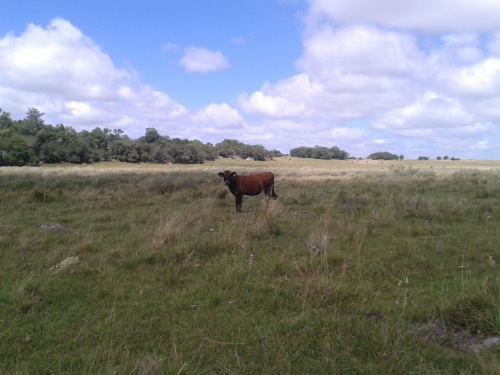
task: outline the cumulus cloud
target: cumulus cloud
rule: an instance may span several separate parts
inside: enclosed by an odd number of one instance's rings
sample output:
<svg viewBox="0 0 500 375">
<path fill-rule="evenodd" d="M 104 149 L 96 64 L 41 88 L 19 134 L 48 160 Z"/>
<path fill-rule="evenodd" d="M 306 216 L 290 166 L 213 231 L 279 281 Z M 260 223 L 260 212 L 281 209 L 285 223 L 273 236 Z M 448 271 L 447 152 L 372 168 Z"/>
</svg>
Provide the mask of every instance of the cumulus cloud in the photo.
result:
<svg viewBox="0 0 500 375">
<path fill-rule="evenodd" d="M 72 95 L 75 99 L 88 100 L 107 100 L 112 96 L 117 82 L 131 78 L 132 72 L 124 69 L 116 68 L 109 57 L 101 51 L 99 47 L 66 20 L 54 19 L 46 29 L 32 24 L 28 26 L 25 32 L 19 38 L 10 33 L 0 41 L 0 68 L 3 84 L 17 89 L 59 96 Z"/>
<path fill-rule="evenodd" d="M 243 119 L 240 115 L 237 110 L 231 107 L 227 103 L 218 104 L 212 103 L 206 107 L 202 110 L 193 115 L 193 121 L 196 122 L 203 123 L 201 124 L 212 126 L 219 129 L 225 129 L 239 127 L 243 123 Z"/>
<path fill-rule="evenodd" d="M 344 125 L 347 120 L 368 117 L 413 99 L 418 91 L 412 84 L 413 77 L 422 75 L 422 66 L 425 62 L 425 55 L 418 49 L 416 39 L 406 34 L 399 34 L 367 26 L 354 26 L 346 28 L 336 28 L 326 25 L 305 34 L 303 55 L 296 63 L 297 68 L 303 72 L 275 83 L 266 83 L 259 91 L 239 96 L 238 104 L 243 112 L 263 116 L 269 119 L 289 119 L 302 124 L 305 133 L 322 134 L 324 143 L 332 144 L 353 139 L 365 139 L 367 135 L 366 129 Z M 301 139 L 312 145 L 316 140 L 305 134 Z"/>
<path fill-rule="evenodd" d="M 161 122 L 166 126 L 187 113 L 183 106 L 169 98 L 166 94 L 139 83 L 134 70 L 116 67 L 108 55 L 90 39 L 68 21 L 63 19 L 54 19 L 46 28 L 30 24 L 22 35 L 18 36 L 11 33 L 0 40 L 0 100 L 8 111 L 22 117 L 28 107 L 37 107 L 56 123 L 63 123 L 78 130 L 92 126 L 109 127 L 123 126 L 122 130 L 131 136 L 137 136 L 138 126 L 146 126 L 152 123 Z"/>
<path fill-rule="evenodd" d="M 324 19 L 336 24 L 373 24 L 390 28 L 413 29 L 436 32 L 487 31 L 498 31 L 499 25 L 500 2 L 493 0 L 480 0 L 476 1 L 464 0 L 381 0 L 377 1 L 365 0 L 309 0 L 311 8 L 309 14 L 309 22 L 315 23 L 319 20 Z"/>
<path fill-rule="evenodd" d="M 468 125 L 472 120 L 472 116 L 466 112 L 461 103 L 456 100 L 431 92 L 427 92 L 415 102 L 402 108 L 399 108 L 388 111 L 380 120 L 374 122 L 374 127 L 378 129 L 386 129 L 396 131 L 404 129 L 450 128 Z"/>
<path fill-rule="evenodd" d="M 442 70 L 437 76 L 448 91 L 459 97 L 466 98 L 490 98 L 497 97 L 500 90 L 500 58 L 487 57 L 473 64 L 458 66 L 449 66 L 450 69 Z"/>
<path fill-rule="evenodd" d="M 206 48 L 194 47 L 189 47 L 184 50 L 184 55 L 180 61 L 180 65 L 188 72 L 195 72 L 202 73 L 213 72 L 221 70 L 228 69 L 230 66 L 229 60 L 219 51 L 212 51 Z"/>
<path fill-rule="evenodd" d="M 285 97 L 275 96 L 271 94 L 266 94 L 262 91 L 258 91 L 249 96 L 245 94 L 239 98 L 239 102 L 242 109 L 248 113 L 262 115 L 260 116 L 279 118 L 296 117 L 302 112 L 300 106 L 296 106 L 296 104 L 288 100 Z"/>
<path fill-rule="evenodd" d="M 274 83 L 266 83 L 257 92 L 241 94 L 237 103 L 242 112 L 264 116 L 272 126 L 287 119 L 298 127 L 294 134 L 299 134 L 304 143 L 314 144 L 319 133 L 325 145 L 346 141 L 352 147 L 366 150 L 366 154 L 379 150 L 369 149 L 380 144 L 381 139 L 397 138 L 398 146 L 411 152 L 416 150 L 415 141 L 431 150 L 444 146 L 450 133 L 461 150 L 479 150 L 484 138 L 496 134 L 487 144 L 499 144 L 497 127 L 500 117 L 500 23 L 495 16 L 500 8 L 500 3 L 491 1 L 388 1 L 377 2 L 357 0 L 347 1 L 310 0 L 303 37 L 303 54 L 296 62 L 298 74 Z M 425 30 L 436 34 L 415 34 L 414 29 Z M 303 129 L 308 129 L 311 135 L 307 136 Z M 490 29 L 497 32 L 482 34 Z M 369 137 L 378 141 L 366 142 Z"/>
</svg>

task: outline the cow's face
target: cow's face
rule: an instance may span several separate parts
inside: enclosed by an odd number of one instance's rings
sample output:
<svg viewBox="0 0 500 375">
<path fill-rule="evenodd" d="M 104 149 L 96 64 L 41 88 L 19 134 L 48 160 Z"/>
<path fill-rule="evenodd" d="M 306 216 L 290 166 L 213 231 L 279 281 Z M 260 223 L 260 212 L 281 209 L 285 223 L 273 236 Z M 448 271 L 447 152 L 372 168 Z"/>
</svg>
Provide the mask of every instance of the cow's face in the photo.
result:
<svg viewBox="0 0 500 375">
<path fill-rule="evenodd" d="M 223 172 L 219 172 L 218 175 L 221 177 L 223 177 L 225 185 L 228 186 L 236 174 L 236 172 L 232 172 L 227 170 Z"/>
</svg>

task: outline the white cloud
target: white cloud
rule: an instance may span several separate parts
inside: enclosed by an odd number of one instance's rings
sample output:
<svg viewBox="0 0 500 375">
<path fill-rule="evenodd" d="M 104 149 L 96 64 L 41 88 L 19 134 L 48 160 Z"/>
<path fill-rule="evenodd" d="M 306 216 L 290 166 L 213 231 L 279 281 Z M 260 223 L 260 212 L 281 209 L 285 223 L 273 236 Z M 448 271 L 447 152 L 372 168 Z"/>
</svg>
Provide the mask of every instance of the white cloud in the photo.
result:
<svg viewBox="0 0 500 375">
<path fill-rule="evenodd" d="M 152 123 L 161 122 L 161 126 L 169 126 L 173 121 L 186 114 L 186 109 L 169 98 L 166 94 L 139 83 L 135 73 L 132 69 L 117 68 L 109 57 L 90 39 L 68 21 L 61 19 L 55 19 L 45 28 L 30 24 L 22 35 L 16 36 L 11 33 L 0 39 L 0 101 L 6 110 L 22 118 L 28 107 L 36 107 L 47 114 L 46 118 L 56 123 L 63 123 L 78 130 L 90 127 L 115 127 L 122 125 L 125 132 L 132 137 L 141 136 L 144 128 Z"/>
<path fill-rule="evenodd" d="M 473 119 L 471 115 L 467 113 L 459 102 L 453 99 L 439 95 L 433 92 L 428 92 L 423 95 L 415 102 L 404 107 L 394 109 L 389 111 L 373 124 L 376 129 L 387 130 L 397 132 L 401 130 L 429 129 L 432 128 L 451 128 L 469 125 Z"/>
<path fill-rule="evenodd" d="M 75 99 L 86 100 L 107 100 L 112 96 L 117 82 L 131 78 L 134 72 L 116 68 L 109 57 L 100 50 L 100 48 L 67 21 L 60 19 L 54 19 L 46 29 L 31 24 L 20 38 L 9 33 L 0 43 L 0 68 L 3 84 L 21 90 L 59 96 L 72 95 Z"/>
<path fill-rule="evenodd" d="M 196 113 L 193 117 L 193 121 L 212 126 L 219 129 L 223 129 L 239 127 L 243 123 L 243 119 L 240 115 L 236 109 L 232 108 L 226 103 L 218 104 L 212 103 L 206 107 L 202 110 Z"/>
<path fill-rule="evenodd" d="M 423 55 L 416 46 L 416 39 L 410 35 L 382 30 L 375 27 L 358 25 L 341 28 L 325 25 L 311 33 L 307 33 L 304 39 L 304 50 L 302 58 L 298 61 L 298 67 L 316 76 L 326 79 L 335 78 L 344 74 L 369 76 L 374 75 L 384 75 L 396 77 L 414 73 L 419 70 Z"/>
<path fill-rule="evenodd" d="M 367 136 L 366 132 L 362 130 L 357 128 L 341 127 L 336 127 L 331 130 L 330 131 L 330 137 L 338 141 L 339 140 L 359 140 L 364 138 Z"/>
<path fill-rule="evenodd" d="M 492 148 L 493 147 L 488 140 L 484 140 L 476 142 L 470 146 L 470 149 L 475 150 L 488 150 Z"/>
<path fill-rule="evenodd" d="M 255 114 L 267 117 L 278 118 L 298 117 L 302 112 L 299 104 L 299 106 L 283 97 L 266 94 L 261 91 L 258 91 L 249 96 L 245 94 L 239 97 L 239 103 L 243 110 L 248 113 Z"/>
<path fill-rule="evenodd" d="M 206 48 L 194 47 L 186 47 L 184 55 L 180 61 L 180 65 L 188 72 L 198 72 L 202 73 L 213 72 L 230 68 L 230 64 L 227 58 L 219 51 L 212 51 Z"/>
<path fill-rule="evenodd" d="M 273 84 L 267 83 L 260 91 L 240 96 L 239 104 L 244 112 L 278 118 L 297 118 L 306 116 L 311 119 L 337 122 L 343 119 L 356 118 L 403 103 L 413 97 L 417 93 L 411 84 L 412 77 L 419 76 L 426 57 L 417 48 L 415 38 L 391 32 L 382 31 L 372 27 L 357 26 L 341 29 L 326 26 L 306 35 L 304 39 L 304 54 L 297 62 L 297 68 L 304 72 Z"/>
<path fill-rule="evenodd" d="M 279 139 L 282 133 L 277 124 L 288 118 L 294 125 L 294 135 L 307 144 L 314 143 L 320 136 L 324 145 L 335 143 L 339 138 L 354 146 L 367 138 L 375 138 L 378 142 L 365 142 L 366 154 L 384 139 L 398 139 L 393 143 L 408 150 L 416 150 L 415 141 L 433 150 L 444 145 L 446 139 L 455 138 L 461 149 L 473 149 L 471 145 L 478 142 L 487 134 L 494 133 L 500 118 L 500 32 L 487 37 L 472 31 L 475 21 L 467 18 L 463 28 L 457 28 L 442 17 L 441 24 L 447 32 L 437 36 L 415 34 L 410 30 L 416 27 L 432 29 L 434 23 L 418 10 L 422 2 L 396 2 L 392 8 L 368 1 L 310 1 L 311 9 L 303 38 L 304 49 L 301 57 L 295 64 L 300 73 L 275 83 L 267 83 L 258 91 L 240 96 L 238 103 L 242 111 L 264 117 Z M 437 6 L 441 12 L 449 8 L 452 14 L 460 14 L 470 9 L 469 4 L 443 1 L 437 3 L 424 1 L 424 8 Z M 412 13 L 413 7 L 417 13 L 406 19 L 408 30 L 397 30 L 391 20 L 391 14 Z M 498 5 L 482 2 L 474 10 L 475 14 L 492 12 Z M 339 129 L 351 129 L 352 139 L 343 136 Z M 373 136 L 369 136 L 369 129 L 362 125 L 363 121 L 372 125 Z M 439 12 L 429 15 L 438 17 Z M 460 137 L 467 139 L 459 142 Z"/>
<path fill-rule="evenodd" d="M 310 5 L 309 22 L 314 23 L 325 19 L 329 22 L 342 25 L 355 23 L 362 24 L 373 24 L 390 28 L 413 29 L 437 32 L 462 31 L 497 31 L 500 25 L 500 2 L 493 0 L 400 0 L 380 0 L 376 1 L 368 0 L 309 0 Z"/>
<path fill-rule="evenodd" d="M 441 80 L 441 84 L 446 86 L 449 92 L 466 99 L 497 97 L 500 91 L 500 58 L 494 58 L 488 57 L 474 64 L 457 67 L 449 66 L 445 71 L 444 69 L 438 74 L 438 78 Z"/>
</svg>

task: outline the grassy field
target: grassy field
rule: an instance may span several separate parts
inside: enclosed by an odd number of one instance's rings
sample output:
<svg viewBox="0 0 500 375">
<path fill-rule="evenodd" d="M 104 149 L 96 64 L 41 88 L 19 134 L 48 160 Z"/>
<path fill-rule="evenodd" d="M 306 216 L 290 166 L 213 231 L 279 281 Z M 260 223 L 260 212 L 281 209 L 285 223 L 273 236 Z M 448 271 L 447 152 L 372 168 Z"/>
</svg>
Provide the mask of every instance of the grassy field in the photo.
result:
<svg viewBox="0 0 500 375">
<path fill-rule="evenodd" d="M 63 165 L 34 168 L 0 168 L 0 374 L 446 374 L 500 374 L 500 346 L 487 347 L 488 340 L 500 336 L 500 161 L 404 161 L 398 162 L 328 161 L 281 158 L 267 162 L 222 160 L 194 166 L 107 163 L 81 166 Z M 241 174 L 267 170 L 275 173 L 278 200 L 267 203 L 260 197 L 244 197 L 241 215 L 235 212 L 234 199 L 216 173 L 229 168 Z"/>
</svg>

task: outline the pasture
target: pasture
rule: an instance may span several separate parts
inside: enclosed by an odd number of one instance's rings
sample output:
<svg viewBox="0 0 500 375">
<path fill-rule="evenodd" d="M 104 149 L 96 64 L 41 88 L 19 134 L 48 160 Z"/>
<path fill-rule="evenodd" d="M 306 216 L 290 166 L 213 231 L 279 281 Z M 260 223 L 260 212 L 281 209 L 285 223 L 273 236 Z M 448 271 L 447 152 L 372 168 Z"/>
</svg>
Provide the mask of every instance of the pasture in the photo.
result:
<svg viewBox="0 0 500 375">
<path fill-rule="evenodd" d="M 0 168 L 0 374 L 500 374 L 500 298 L 500 161 L 329 161 L 281 158 L 269 162 L 219 160 L 201 165 L 135 165 L 112 163 L 89 165 L 49 165 L 38 168 Z M 227 169 L 243 173 L 274 172 L 277 200 L 266 203 L 262 195 L 243 198 L 242 214 L 235 213 L 234 199 L 217 173 Z"/>
</svg>

